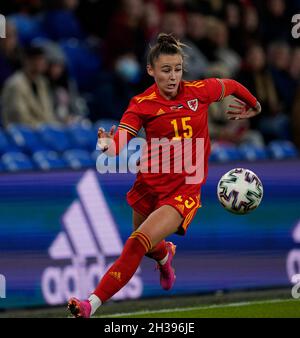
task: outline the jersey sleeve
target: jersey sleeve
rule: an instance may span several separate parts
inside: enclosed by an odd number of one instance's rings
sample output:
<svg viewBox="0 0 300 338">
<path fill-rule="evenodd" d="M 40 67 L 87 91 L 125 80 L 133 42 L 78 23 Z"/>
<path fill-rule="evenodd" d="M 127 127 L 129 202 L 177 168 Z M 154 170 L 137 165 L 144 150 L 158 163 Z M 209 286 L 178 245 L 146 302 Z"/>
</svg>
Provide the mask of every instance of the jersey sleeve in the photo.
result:
<svg viewBox="0 0 300 338">
<path fill-rule="evenodd" d="M 204 84 L 203 88 L 206 94 L 205 97 L 207 103 L 210 103 L 223 100 L 223 98 L 229 95 L 233 95 L 242 100 L 251 107 L 255 107 L 257 100 L 250 92 L 248 89 L 238 82 L 234 80 L 230 79 L 226 79 L 210 78 L 210 79 L 203 80 Z"/>
<path fill-rule="evenodd" d="M 138 106 L 135 100 L 136 99 L 132 99 L 127 109 L 123 115 L 120 122 L 119 126 L 119 130 L 124 130 L 128 132 L 131 136 L 135 137 L 138 133 L 142 126 L 143 122 L 143 120 Z"/>
<path fill-rule="evenodd" d="M 225 88 L 224 84 L 220 79 L 216 78 L 208 78 L 210 79 L 205 79 L 203 82 L 204 86 L 202 87 L 204 91 L 205 95 L 205 100 L 206 98 L 207 103 L 210 103 L 222 100 L 224 98 L 225 92 Z"/>
<path fill-rule="evenodd" d="M 244 102 L 251 107 L 255 107 L 257 103 L 257 100 L 255 96 L 245 87 L 240 83 L 232 79 L 223 79 L 221 80 L 225 87 L 225 91 L 224 96 L 233 95 Z"/>
</svg>

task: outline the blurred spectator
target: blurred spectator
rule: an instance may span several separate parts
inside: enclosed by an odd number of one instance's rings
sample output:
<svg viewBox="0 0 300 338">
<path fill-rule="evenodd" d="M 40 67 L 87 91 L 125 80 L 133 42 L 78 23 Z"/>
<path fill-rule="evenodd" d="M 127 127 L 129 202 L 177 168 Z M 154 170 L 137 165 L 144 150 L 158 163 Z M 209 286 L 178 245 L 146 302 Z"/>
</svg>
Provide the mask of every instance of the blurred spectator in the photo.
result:
<svg viewBox="0 0 300 338">
<path fill-rule="evenodd" d="M 89 104 L 91 112 L 90 118 L 93 122 L 104 117 L 117 119 L 121 117 L 131 97 L 137 94 L 140 90 L 139 86 L 141 78 L 141 66 L 144 62 L 144 58 L 147 40 L 146 39 L 146 33 L 144 24 L 145 14 L 145 5 L 143 0 L 119 0 L 117 8 L 110 21 L 107 35 L 104 42 L 104 48 L 105 70 L 99 73 L 98 84 L 93 90 Z"/>
<path fill-rule="evenodd" d="M 84 1 L 79 1 L 79 5 L 76 9 L 76 15 L 80 21 L 84 29 L 88 34 L 92 36 L 96 36 L 104 40 L 108 32 L 108 26 L 115 9 L 116 5 L 116 1 L 91 0 L 87 1 Z"/>
<path fill-rule="evenodd" d="M 186 2 L 189 8 L 197 9 L 202 13 L 213 16 L 217 18 L 224 18 L 225 6 L 227 6 L 225 5 L 230 1 L 217 0 L 200 0 L 202 1 L 196 0 L 186 0 Z M 235 0 L 231 0 L 230 2 L 232 2 Z"/>
<path fill-rule="evenodd" d="M 292 52 L 291 47 L 284 41 L 275 41 L 270 44 L 268 48 L 268 61 L 270 68 L 279 96 L 282 101 L 284 105 L 284 110 L 288 113 L 291 108 L 295 93 L 296 83 L 298 81 L 292 78 L 290 72 L 290 68 Z"/>
<path fill-rule="evenodd" d="M 12 75 L 15 71 L 21 67 L 21 52 L 20 48 L 18 44 L 16 28 L 12 22 L 7 21 L 6 28 L 6 38 L 0 40 L 0 91 L 3 85 L 3 84 L 8 77 Z"/>
<path fill-rule="evenodd" d="M 242 25 L 241 9 L 236 2 L 230 2 L 226 4 L 225 11 L 225 20 L 228 28 L 229 38 L 229 47 L 233 49 L 241 55 L 243 55 L 244 52 L 243 39 L 241 39 L 241 23 Z M 244 19 L 243 22 L 245 21 Z"/>
<path fill-rule="evenodd" d="M 292 103 L 294 99 L 296 86 L 294 81 L 289 73 L 290 55 L 291 57 L 290 47 L 284 42 L 273 42 L 268 49 L 268 68 L 272 77 L 272 81 L 265 82 L 260 84 L 260 93 L 268 93 L 268 102 L 264 101 L 266 112 L 252 121 L 257 121 L 259 118 L 258 126 L 264 136 L 266 142 L 272 141 L 274 139 L 291 139 L 291 115 Z M 259 82 L 255 85 L 258 89 Z M 274 91 L 274 86 L 277 91 Z"/>
<path fill-rule="evenodd" d="M 283 113 L 283 108 L 279 99 L 278 93 L 271 73 L 267 67 L 266 56 L 262 46 L 258 45 L 253 45 L 247 52 L 244 68 L 240 73 L 237 79 L 246 86 L 258 99 L 262 106 L 262 114 L 256 117 L 251 120 L 251 125 L 260 130 L 263 134 L 266 142 L 269 142 L 273 138 L 282 138 L 281 133 L 286 133 L 286 131 L 280 131 L 280 127 L 286 129 L 287 123 L 287 119 Z"/>
<path fill-rule="evenodd" d="M 296 47 L 292 52 L 291 59 L 289 67 L 289 71 L 290 75 L 298 84 L 299 86 L 300 78 L 300 47 Z"/>
<path fill-rule="evenodd" d="M 91 110 L 90 119 L 94 122 L 104 117 L 116 119 L 120 119 L 126 108 L 130 99 L 139 92 L 139 83 L 142 73 L 141 66 L 134 53 L 124 53 L 115 60 L 115 65 L 113 70 L 109 72 L 101 72 L 99 75 L 99 84 L 94 90 L 90 104 Z"/>
<path fill-rule="evenodd" d="M 240 31 L 241 37 L 237 39 L 241 42 L 242 49 L 239 54 L 246 58 L 248 49 L 253 45 L 258 43 L 262 43 L 262 37 L 260 20 L 257 8 L 251 5 L 243 6 L 242 12 L 241 33 Z"/>
<path fill-rule="evenodd" d="M 290 65 L 290 74 L 293 79 L 297 82 L 297 87 L 292 106 L 291 117 L 292 135 L 296 145 L 300 151 L 300 48 L 298 47 L 294 49 Z"/>
<path fill-rule="evenodd" d="M 115 72 L 119 78 L 129 85 L 132 85 L 139 82 L 141 73 L 141 67 L 138 61 L 133 53 L 125 53 L 124 55 L 120 55 L 116 61 L 115 64 Z"/>
<path fill-rule="evenodd" d="M 57 119 L 64 124 L 74 122 L 87 116 L 88 114 L 88 110 L 84 99 L 79 95 L 75 81 L 69 78 L 67 69 L 65 56 L 61 48 L 56 43 L 48 41 L 42 45 L 48 65 L 46 74 L 49 82 L 49 86 L 55 114 Z"/>
<path fill-rule="evenodd" d="M 185 15 L 186 13 L 186 9 L 187 1 L 185 0 L 163 0 L 164 8 L 165 11 L 175 11 L 178 13 L 182 15 Z"/>
<path fill-rule="evenodd" d="M 238 76 L 238 80 L 252 92 L 258 99 L 262 106 L 262 110 L 264 114 L 268 114 L 275 115 L 281 110 L 280 103 L 273 79 L 271 74 L 267 67 L 266 56 L 264 51 L 261 45 L 254 45 L 248 50 L 243 69 Z"/>
<path fill-rule="evenodd" d="M 25 124 L 32 127 L 36 127 L 42 123 L 49 123 L 57 121 L 54 116 L 51 99 L 48 86 L 43 74 L 46 69 L 46 62 L 42 48 L 31 46 L 26 49 L 24 57 L 24 64 L 22 70 L 18 71 L 8 78 L 4 85 L 2 95 L 2 118 L 3 124 L 6 128 L 11 123 L 16 123 Z"/>
<path fill-rule="evenodd" d="M 171 33 L 184 44 L 183 49 L 188 61 L 185 65 L 184 80 L 195 80 L 203 77 L 205 73 L 208 66 L 208 63 L 206 58 L 192 41 L 189 40 L 186 36 L 186 27 L 184 19 L 182 15 L 178 12 L 172 12 L 167 12 L 163 15 L 161 25 L 161 31 L 169 34 Z"/>
<path fill-rule="evenodd" d="M 207 24 L 206 17 L 202 14 L 200 12 L 194 11 L 189 11 L 187 15 L 186 22 L 186 34 L 188 38 L 196 44 L 199 49 L 199 46 L 197 45 L 199 41 L 206 38 L 207 34 Z"/>
<path fill-rule="evenodd" d="M 234 77 L 240 69 L 241 61 L 240 57 L 233 49 L 229 48 L 228 33 L 228 29 L 226 25 L 223 21 L 210 17 L 208 21 L 208 39 L 210 40 L 213 53 L 210 60 L 212 64 L 213 68 L 217 68 L 226 69 L 226 75 L 229 77 Z M 215 74 L 216 76 L 219 74 Z"/>
<path fill-rule="evenodd" d="M 206 60 L 210 58 L 213 52 L 211 43 L 207 37 L 208 33 L 207 20 L 208 17 L 204 15 L 197 11 L 189 11 L 187 15 L 187 19 L 186 36 L 191 42 L 195 44 L 200 51 L 202 53 Z"/>
<path fill-rule="evenodd" d="M 145 5 L 145 13 L 144 11 L 145 20 L 144 24 L 145 34 L 147 41 L 150 41 L 156 38 L 156 37 L 159 33 L 161 18 L 161 14 L 158 7 L 154 2 L 150 1 L 148 1 Z"/>
<path fill-rule="evenodd" d="M 292 133 L 293 139 L 295 143 L 299 150 L 300 150 L 300 85 L 298 85 L 298 86 L 293 104 L 292 111 L 291 119 Z"/>
<path fill-rule="evenodd" d="M 287 41 L 291 38 L 290 25 L 291 19 L 288 14 L 287 9 L 287 2 L 284 0 L 268 0 L 264 2 L 265 6 L 264 11 L 264 16 L 262 21 L 263 33 L 262 31 L 264 43 L 268 43 L 274 39 L 279 39 Z"/>
<path fill-rule="evenodd" d="M 1 4 L 1 14 L 6 15 L 8 15 L 12 13 L 15 13 L 18 9 L 15 2 L 13 1 L 3 1 Z"/>
<path fill-rule="evenodd" d="M 1 9 L 4 13 L 8 14 L 17 12 L 26 14 L 31 15 L 40 12 L 44 3 L 44 0 L 12 0 L 8 1 L 3 1 L 1 4 Z"/>
<path fill-rule="evenodd" d="M 105 40 L 106 54 L 106 62 L 107 66 L 113 69 L 118 58 L 126 53 L 133 53 L 139 62 L 143 62 L 146 43 L 145 34 L 143 25 L 144 13 L 145 9 L 143 0 L 121 0 L 119 6 L 119 7 L 111 19 L 107 36 Z"/>
<path fill-rule="evenodd" d="M 225 9 L 225 5 L 227 1 L 219 0 L 205 0 L 208 1 L 210 5 L 210 9 L 211 9 L 213 15 L 220 18 L 223 17 Z"/>
</svg>

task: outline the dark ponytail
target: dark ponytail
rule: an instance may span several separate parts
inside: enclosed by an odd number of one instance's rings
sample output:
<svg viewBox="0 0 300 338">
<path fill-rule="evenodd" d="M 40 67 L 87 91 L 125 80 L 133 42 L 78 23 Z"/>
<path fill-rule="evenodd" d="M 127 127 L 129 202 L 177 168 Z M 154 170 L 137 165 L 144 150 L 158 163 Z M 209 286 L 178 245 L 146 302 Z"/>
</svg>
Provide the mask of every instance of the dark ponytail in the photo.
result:
<svg viewBox="0 0 300 338">
<path fill-rule="evenodd" d="M 148 54 L 147 63 L 151 65 L 152 66 L 154 66 L 154 61 L 162 54 L 172 55 L 177 54 L 181 55 L 183 59 L 185 56 L 182 47 L 186 45 L 184 45 L 171 34 L 161 33 L 160 33 L 157 38 L 157 42 L 154 46 L 150 48 L 150 50 Z"/>
<path fill-rule="evenodd" d="M 160 33 L 157 38 L 157 44 L 163 44 L 174 45 L 179 47 L 180 45 L 180 43 L 173 35 L 164 33 Z"/>
</svg>

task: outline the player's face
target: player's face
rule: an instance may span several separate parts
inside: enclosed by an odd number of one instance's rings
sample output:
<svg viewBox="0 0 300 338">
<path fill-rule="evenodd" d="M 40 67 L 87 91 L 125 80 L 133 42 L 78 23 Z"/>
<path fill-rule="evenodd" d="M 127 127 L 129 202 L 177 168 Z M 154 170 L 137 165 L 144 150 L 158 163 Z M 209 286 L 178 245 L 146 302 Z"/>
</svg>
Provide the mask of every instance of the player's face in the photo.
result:
<svg viewBox="0 0 300 338">
<path fill-rule="evenodd" d="M 162 96 L 163 96 L 167 99 L 172 99 L 177 95 L 180 82 L 182 78 L 183 68 L 183 57 L 179 54 L 169 55 L 165 54 L 161 54 L 154 62 L 154 66 L 148 65 L 147 68 L 148 74 L 154 78 Z"/>
</svg>

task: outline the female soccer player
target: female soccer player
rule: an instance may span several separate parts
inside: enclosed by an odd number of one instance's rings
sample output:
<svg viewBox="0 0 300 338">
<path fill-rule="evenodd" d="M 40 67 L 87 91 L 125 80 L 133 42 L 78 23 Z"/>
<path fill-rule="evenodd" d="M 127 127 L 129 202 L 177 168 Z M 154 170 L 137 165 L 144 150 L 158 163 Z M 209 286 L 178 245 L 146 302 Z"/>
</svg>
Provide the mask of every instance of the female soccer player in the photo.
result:
<svg viewBox="0 0 300 338">
<path fill-rule="evenodd" d="M 174 233 L 184 235 L 188 227 L 200 206 L 200 189 L 207 176 L 208 159 L 210 151 L 210 143 L 208 129 L 208 107 L 213 102 L 222 100 L 227 94 L 236 96 L 235 104 L 229 105 L 229 109 L 226 113 L 230 119 L 240 119 L 249 118 L 260 113 L 261 107 L 257 100 L 248 90 L 235 80 L 213 78 L 196 81 L 182 81 L 184 56 L 181 43 L 172 36 L 163 33 L 158 36 L 157 43 L 149 50 L 147 70 L 148 74 L 154 78 L 155 83 L 143 93 L 134 97 L 130 103 L 120 122 L 117 132 L 114 135 L 114 126 L 108 133 L 100 128 L 98 134 L 98 142 L 105 151 L 111 156 L 116 155 L 127 141 L 136 136 L 141 127 L 145 128 L 147 144 L 151 150 L 153 139 L 159 139 L 176 140 L 183 143 L 184 140 L 192 140 L 191 155 L 197 158 L 198 152 L 196 145 L 196 139 L 203 140 L 203 155 L 202 160 L 203 172 L 202 179 L 188 182 L 186 178 L 193 178 L 189 170 L 175 171 L 175 165 L 171 166 L 170 173 L 158 172 L 151 172 L 151 166 L 149 172 L 140 171 L 132 188 L 127 195 L 127 200 L 133 211 L 133 225 L 135 230 L 128 239 L 125 244 L 121 255 L 103 276 L 100 282 L 88 300 L 79 300 L 73 297 L 68 301 L 68 308 L 75 317 L 90 317 L 100 305 L 109 299 L 124 286 L 128 283 L 145 255 L 157 261 L 160 272 L 160 282 L 163 289 L 168 290 L 172 287 L 175 281 L 175 273 L 171 263 L 175 253 L 176 246 L 170 242 L 166 242 L 165 238 Z M 147 151 L 143 155 L 150 164 L 151 152 Z M 175 150 L 169 155 L 175 160 Z"/>
</svg>

